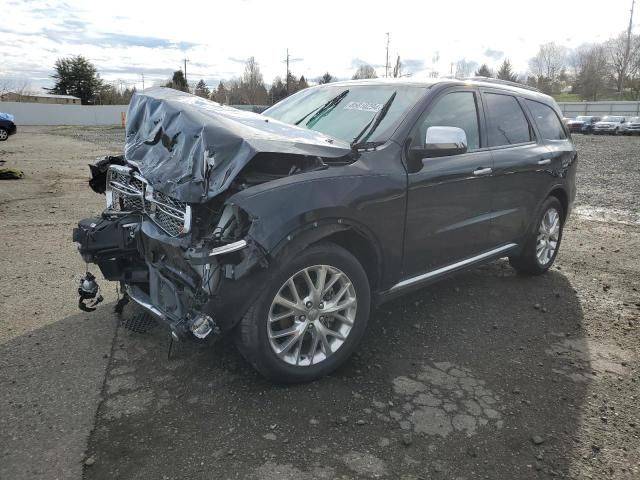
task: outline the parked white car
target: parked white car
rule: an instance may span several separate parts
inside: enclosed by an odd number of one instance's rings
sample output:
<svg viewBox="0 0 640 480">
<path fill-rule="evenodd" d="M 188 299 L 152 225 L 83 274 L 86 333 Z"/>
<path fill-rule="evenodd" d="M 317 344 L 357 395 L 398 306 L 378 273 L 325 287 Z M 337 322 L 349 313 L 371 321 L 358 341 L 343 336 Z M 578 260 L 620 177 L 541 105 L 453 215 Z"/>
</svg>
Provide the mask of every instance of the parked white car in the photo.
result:
<svg viewBox="0 0 640 480">
<path fill-rule="evenodd" d="M 620 133 L 627 135 L 640 135 L 640 116 L 635 116 L 637 117 L 632 117 L 628 118 L 626 122 L 622 126 Z"/>
<path fill-rule="evenodd" d="M 602 120 L 596 123 L 593 130 L 593 134 L 605 134 L 616 135 L 622 131 L 623 125 L 626 121 L 626 116 L 604 116 Z"/>
</svg>

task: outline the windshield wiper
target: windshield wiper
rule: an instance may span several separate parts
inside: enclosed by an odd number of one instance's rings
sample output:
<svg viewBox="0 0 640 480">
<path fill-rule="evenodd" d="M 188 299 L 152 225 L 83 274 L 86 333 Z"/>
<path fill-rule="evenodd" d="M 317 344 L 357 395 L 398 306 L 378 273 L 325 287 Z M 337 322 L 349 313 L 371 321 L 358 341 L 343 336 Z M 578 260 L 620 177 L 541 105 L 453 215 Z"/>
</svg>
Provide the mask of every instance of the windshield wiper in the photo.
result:
<svg viewBox="0 0 640 480">
<path fill-rule="evenodd" d="M 396 96 L 397 92 L 395 90 L 393 93 L 378 112 L 371 119 L 354 139 L 351 143 L 351 149 L 366 148 L 373 148 L 376 146 L 381 144 L 383 142 L 367 142 L 368 139 L 382 122 L 391 106 Z M 363 134 L 367 133 L 366 136 Z"/>
<path fill-rule="evenodd" d="M 294 123 L 294 125 L 298 125 L 304 121 L 310 115 L 315 114 L 307 121 L 306 125 L 308 125 L 315 121 L 316 122 L 322 117 L 329 113 L 329 111 L 336 107 L 349 92 L 349 90 L 347 89 L 328 101 L 323 105 L 311 111 Z"/>
</svg>

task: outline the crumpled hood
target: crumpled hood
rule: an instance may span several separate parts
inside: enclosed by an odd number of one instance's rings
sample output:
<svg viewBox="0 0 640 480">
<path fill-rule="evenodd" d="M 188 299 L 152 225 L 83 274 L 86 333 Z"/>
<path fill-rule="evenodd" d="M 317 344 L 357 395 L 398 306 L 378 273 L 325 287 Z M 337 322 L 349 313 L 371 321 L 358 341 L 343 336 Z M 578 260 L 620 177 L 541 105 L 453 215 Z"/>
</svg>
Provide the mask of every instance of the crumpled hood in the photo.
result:
<svg viewBox="0 0 640 480">
<path fill-rule="evenodd" d="M 237 175 L 257 153 L 272 153 L 295 154 L 335 158 L 342 157 L 350 152 L 350 146 L 346 143 L 317 132 L 277 121 L 261 115 L 224 106 L 197 96 L 164 87 L 154 87 L 133 95 L 128 108 L 126 126 L 125 159 L 138 167 L 142 175 L 155 189 L 182 201 L 195 203 L 204 202 L 226 190 Z"/>
</svg>

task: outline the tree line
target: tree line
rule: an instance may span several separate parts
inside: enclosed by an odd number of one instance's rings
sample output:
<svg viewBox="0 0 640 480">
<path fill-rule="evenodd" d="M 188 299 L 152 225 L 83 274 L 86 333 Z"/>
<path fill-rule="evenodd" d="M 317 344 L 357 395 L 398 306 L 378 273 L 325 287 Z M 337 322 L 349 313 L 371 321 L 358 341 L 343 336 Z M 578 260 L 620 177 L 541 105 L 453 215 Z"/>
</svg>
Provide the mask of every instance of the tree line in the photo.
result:
<svg viewBox="0 0 640 480">
<path fill-rule="evenodd" d="M 519 76 L 513 72 L 509 60 L 505 59 L 497 72 L 493 72 L 485 63 L 474 74 L 481 76 L 492 77 L 526 84 L 551 95 L 557 95 L 563 93 L 573 93 L 583 100 L 596 101 L 604 96 L 614 96 L 622 100 L 640 100 L 640 36 L 622 32 L 617 36 L 600 43 L 588 43 L 572 49 L 551 42 L 541 45 L 536 55 L 528 61 L 529 70 L 526 76 Z"/>
<path fill-rule="evenodd" d="M 523 76 L 514 72 L 510 60 L 506 58 L 495 72 L 485 64 L 475 71 L 476 76 L 491 77 L 533 86 L 548 94 L 555 95 L 571 92 L 584 100 L 597 100 L 605 96 L 615 94 L 618 99 L 640 100 L 640 35 L 623 32 L 617 36 L 601 43 L 584 44 L 574 49 L 570 49 L 552 42 L 541 45 L 536 55 L 528 61 L 529 71 Z M 225 104 L 240 105 L 267 105 L 276 103 L 286 97 L 309 86 L 307 79 L 302 75 L 298 77 L 289 71 L 284 78 L 277 76 L 268 87 L 255 57 L 250 57 L 245 64 L 243 73 L 238 77 L 220 81 L 212 91 L 202 79 L 192 84 L 188 84 L 182 70 L 176 70 L 164 86 L 187 92 Z M 81 55 L 58 59 L 54 64 L 54 87 L 45 89 L 51 93 L 78 96 L 83 104 L 127 104 L 136 89 L 123 88 L 103 81 L 92 63 Z M 359 66 L 352 79 L 377 78 L 375 69 L 370 65 L 364 64 Z M 472 63 L 461 60 L 456 65 L 456 77 L 461 78 L 470 76 Z M 328 72 L 313 80 L 317 83 L 329 83 L 337 79 Z M 402 64 L 399 57 L 391 73 L 393 77 L 401 77 Z"/>
<path fill-rule="evenodd" d="M 194 85 L 188 85 L 181 70 L 174 72 L 173 77 L 165 86 L 194 94 L 223 104 L 238 105 L 266 105 L 273 104 L 300 90 L 307 88 L 309 85 L 303 74 L 299 78 L 291 72 L 288 72 L 285 78 L 276 75 L 268 89 L 255 57 L 250 57 L 245 64 L 243 74 L 238 77 L 220 81 L 215 89 L 210 90 L 202 78 Z M 327 72 L 316 79 L 316 83 L 328 83 L 336 79 Z"/>
<path fill-rule="evenodd" d="M 220 81 L 216 88 L 210 89 L 203 79 L 191 84 L 188 83 L 182 70 L 175 71 L 170 79 L 165 82 L 164 86 L 193 94 L 225 104 L 236 105 L 266 105 L 273 104 L 300 90 L 307 88 L 309 84 L 304 75 L 298 77 L 289 71 L 285 78 L 276 75 L 268 89 L 255 57 L 250 57 L 245 64 L 243 74 L 239 77 Z M 127 104 L 136 91 L 135 87 L 123 89 L 102 80 L 95 66 L 83 56 L 74 56 L 58 59 L 54 65 L 54 72 L 51 76 L 54 80 L 54 87 L 44 89 L 50 93 L 75 96 L 81 99 L 81 104 Z M 361 65 L 352 78 L 376 78 L 375 70 L 370 65 Z M 318 84 L 329 83 L 338 79 L 327 72 L 314 80 Z"/>
</svg>

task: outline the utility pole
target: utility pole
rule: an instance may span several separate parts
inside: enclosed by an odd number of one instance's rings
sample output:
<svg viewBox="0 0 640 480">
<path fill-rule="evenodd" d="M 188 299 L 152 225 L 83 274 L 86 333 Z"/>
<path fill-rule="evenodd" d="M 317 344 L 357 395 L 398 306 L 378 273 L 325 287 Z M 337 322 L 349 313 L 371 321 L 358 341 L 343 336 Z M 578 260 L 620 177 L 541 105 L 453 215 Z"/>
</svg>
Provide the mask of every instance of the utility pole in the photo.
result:
<svg viewBox="0 0 640 480">
<path fill-rule="evenodd" d="M 142 88 L 144 91 L 145 87 L 144 73 L 141 74 L 142 78 Z"/>
<path fill-rule="evenodd" d="M 386 34 L 387 38 L 386 49 L 386 54 L 385 73 L 385 78 L 389 77 L 388 76 L 389 68 L 389 47 L 390 35 L 388 31 Z"/>
<path fill-rule="evenodd" d="M 290 78 L 289 69 L 289 65 L 290 55 L 287 47 L 286 54 L 286 91 L 288 96 L 289 94 L 289 76 Z"/>
<path fill-rule="evenodd" d="M 396 78 L 402 77 L 400 55 L 397 55 L 397 58 L 395 66 L 393 70 L 393 77 Z"/>
<path fill-rule="evenodd" d="M 635 0 L 632 0 L 632 4 L 631 6 L 629 24 L 627 32 L 627 39 L 626 43 L 624 61 L 621 81 L 620 84 L 620 95 L 622 95 L 624 84 L 624 76 L 627 70 L 629 59 L 631 44 L 631 39 L 633 23 L 634 8 L 635 4 Z"/>
<path fill-rule="evenodd" d="M 187 62 L 190 61 L 186 58 L 184 58 L 184 74 L 185 82 L 188 86 L 187 77 Z"/>
</svg>

